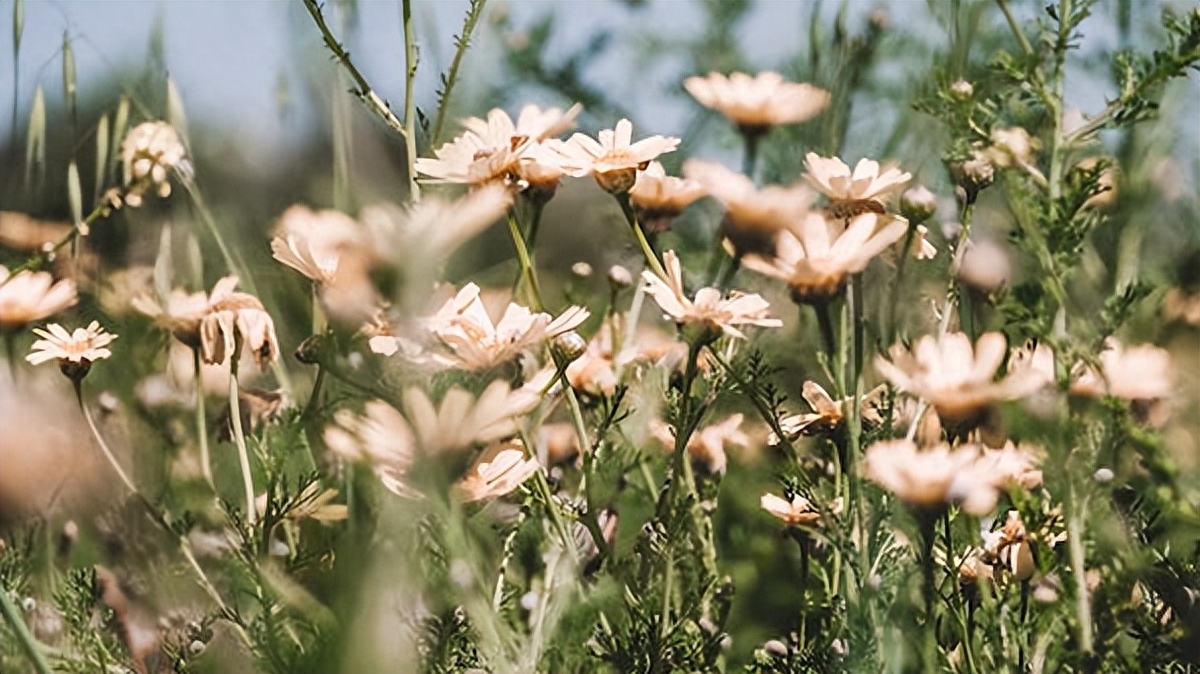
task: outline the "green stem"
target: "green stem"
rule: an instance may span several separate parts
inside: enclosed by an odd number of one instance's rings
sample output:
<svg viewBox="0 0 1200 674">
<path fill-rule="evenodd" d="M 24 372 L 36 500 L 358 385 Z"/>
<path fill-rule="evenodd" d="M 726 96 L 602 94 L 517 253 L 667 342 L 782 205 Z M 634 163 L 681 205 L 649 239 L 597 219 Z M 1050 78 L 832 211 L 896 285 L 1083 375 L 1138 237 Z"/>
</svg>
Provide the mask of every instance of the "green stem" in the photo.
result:
<svg viewBox="0 0 1200 674">
<path fill-rule="evenodd" d="M 215 487 L 211 466 L 206 417 L 205 394 L 202 369 L 203 367 L 200 350 L 194 347 L 193 352 L 194 378 L 194 387 L 196 402 L 196 429 L 201 458 L 201 470 L 204 478 L 210 487 Z"/>
<path fill-rule="evenodd" d="M 619 204 L 626 219 L 634 234 L 651 270 L 661 278 L 666 280 L 667 274 L 659 260 L 658 255 L 650 244 L 638 222 L 627 192 L 614 195 Z"/>
<path fill-rule="evenodd" d="M 103 438 L 94 422 L 92 415 L 83 400 L 81 384 L 81 380 L 77 379 L 73 381 L 78 404 L 88 426 L 104 455 L 121 480 L 130 492 L 140 497 L 142 496 L 132 481 L 121 466 Z"/>
<path fill-rule="evenodd" d="M 39 649 L 39 644 L 31 633 L 20 615 L 18 610 L 9 597 L 6 589 L 0 586 L 0 610 L 6 622 L 14 633 L 20 645 L 26 656 L 39 674 L 53 674 L 53 670 Z"/>
<path fill-rule="evenodd" d="M 229 354 L 230 362 L 230 382 L 229 386 L 230 408 L 230 419 L 234 437 L 238 452 L 240 469 L 242 474 L 243 480 L 247 522 L 252 526 L 257 522 L 257 514 L 255 506 L 255 496 L 248 451 L 241 422 L 241 418 L 237 372 L 242 339 L 241 334 L 235 334 L 234 339 L 234 347 Z"/>
<path fill-rule="evenodd" d="M 532 259 L 521 231 L 514 212 L 511 208 L 508 213 L 507 220 L 510 234 L 517 253 L 519 265 L 519 277 L 524 279 L 529 295 L 530 310 L 541 311 L 543 307 L 541 293 Z"/>
<path fill-rule="evenodd" d="M 417 152 L 415 126 L 416 122 L 415 101 L 413 90 L 418 63 L 418 56 L 413 27 L 411 0 L 402 0 L 402 13 L 406 69 L 405 86 L 404 135 L 406 151 L 406 167 L 411 201 L 415 202 L 420 199 L 420 190 L 414 166 Z"/>
<path fill-rule="evenodd" d="M 449 69 L 443 80 L 444 87 L 440 94 L 440 104 L 437 111 L 430 138 L 434 142 L 440 139 L 444 121 L 448 110 L 452 92 L 458 78 L 458 73 L 467 50 L 470 45 L 470 37 L 483 11 L 487 0 L 473 0 L 470 4 L 464 22 L 461 33 L 457 40 L 456 50 Z"/>
<path fill-rule="evenodd" d="M 1094 642 L 1089 590 L 1087 585 L 1083 536 L 1083 520 L 1082 513 L 1083 507 L 1072 492 L 1072 511 L 1067 523 L 1067 537 L 1072 570 L 1076 587 L 1076 608 L 1079 627 L 1079 639 L 1080 647 L 1084 653 L 1092 654 Z"/>
</svg>

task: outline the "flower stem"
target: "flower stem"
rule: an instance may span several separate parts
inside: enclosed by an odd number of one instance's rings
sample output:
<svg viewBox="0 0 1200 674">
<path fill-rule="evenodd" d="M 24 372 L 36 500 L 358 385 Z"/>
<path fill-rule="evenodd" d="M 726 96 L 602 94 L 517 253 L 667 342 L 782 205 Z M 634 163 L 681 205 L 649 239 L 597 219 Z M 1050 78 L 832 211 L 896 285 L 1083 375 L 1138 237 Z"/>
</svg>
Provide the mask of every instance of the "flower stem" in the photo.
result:
<svg viewBox="0 0 1200 674">
<path fill-rule="evenodd" d="M 53 670 L 39 649 L 39 645 L 35 638 L 30 632 L 27 626 L 9 597 L 7 590 L 0 586 L 0 611 L 15 636 L 26 656 L 38 674 L 53 674 Z"/>
<path fill-rule="evenodd" d="M 77 401 L 90 430 L 106 458 L 128 490 L 137 496 L 142 495 L 122 468 L 100 433 L 94 422 L 92 415 L 83 400 L 81 384 L 81 380 L 74 380 L 74 385 Z"/>
<path fill-rule="evenodd" d="M 661 278 L 666 279 L 668 275 L 659 261 L 657 254 L 647 239 L 638 222 L 631 203 L 628 193 L 622 193 L 614 195 L 622 209 L 623 213 L 639 244 L 650 268 Z"/>
<path fill-rule="evenodd" d="M 1079 626 L 1079 640 L 1082 651 L 1089 654 L 1093 651 L 1093 631 L 1089 591 L 1087 586 L 1083 537 L 1083 528 L 1082 507 L 1076 502 L 1073 507 L 1067 523 L 1067 538 L 1072 570 L 1076 587 L 1076 607 Z M 1071 501 L 1077 501 L 1074 497 Z"/>
<path fill-rule="evenodd" d="M 240 334 L 236 334 L 234 338 L 234 349 L 229 353 L 230 363 L 230 382 L 229 386 L 230 408 L 230 420 L 236 445 L 238 450 L 239 462 L 244 484 L 247 522 L 252 526 L 257 522 L 257 514 L 255 506 L 255 497 L 248 452 L 242 425 L 237 374 L 239 357 L 242 339 Z"/>
<path fill-rule="evenodd" d="M 416 110 L 414 94 L 414 84 L 419 60 L 413 26 L 411 0 L 402 0 L 402 15 L 406 71 L 405 81 L 404 136 L 406 152 L 406 171 L 409 184 L 409 195 L 412 202 L 420 201 L 420 188 L 416 178 L 414 165 L 416 157 Z"/>
<path fill-rule="evenodd" d="M 207 428 L 205 401 L 205 392 L 203 383 L 201 354 L 199 348 L 193 350 L 194 380 L 194 387 L 196 403 L 196 424 L 197 440 L 199 445 L 201 457 L 201 470 L 204 478 L 211 488 L 215 486 L 211 465 Z"/>
<path fill-rule="evenodd" d="M 520 268 L 519 273 L 519 278 L 523 278 L 529 293 L 530 308 L 534 311 L 541 311 L 543 307 L 541 293 L 534 266 L 524 238 L 522 234 L 514 212 L 510 208 L 507 219 L 509 231 L 517 253 Z"/>
</svg>

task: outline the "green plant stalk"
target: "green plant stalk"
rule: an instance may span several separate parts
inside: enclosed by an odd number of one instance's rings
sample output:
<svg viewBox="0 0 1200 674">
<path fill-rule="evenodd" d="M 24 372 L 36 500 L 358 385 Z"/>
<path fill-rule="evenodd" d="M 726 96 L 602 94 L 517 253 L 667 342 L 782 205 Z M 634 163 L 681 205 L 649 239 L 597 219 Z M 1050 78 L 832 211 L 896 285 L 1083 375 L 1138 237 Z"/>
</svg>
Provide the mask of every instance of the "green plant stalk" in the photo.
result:
<svg viewBox="0 0 1200 674">
<path fill-rule="evenodd" d="M 908 264 L 912 243 L 915 237 L 917 224 L 910 223 L 903 242 L 895 276 L 892 282 L 890 298 L 887 308 L 887 334 L 883 344 L 890 345 L 894 343 L 898 332 L 898 320 L 897 316 L 902 284 Z"/>
<path fill-rule="evenodd" d="M 444 121 L 449 108 L 452 91 L 458 79 L 458 74 L 464 57 L 470 45 L 470 37 L 480 17 L 486 4 L 486 0 L 473 0 L 470 4 L 449 70 L 443 81 L 444 85 L 430 138 L 434 143 L 440 139 Z"/>
<path fill-rule="evenodd" d="M 193 348 L 194 382 L 194 390 L 196 401 L 196 425 L 197 439 L 201 456 L 201 470 L 204 478 L 210 487 L 215 487 L 211 464 L 207 427 L 204 389 L 201 354 L 199 348 Z"/>
<path fill-rule="evenodd" d="M 651 270 L 662 279 L 668 279 L 667 273 L 660 262 L 656 253 L 646 237 L 636 218 L 628 193 L 613 194 L 619 204 L 626 219 L 634 234 Z"/>
<path fill-rule="evenodd" d="M 527 290 L 530 309 L 536 312 L 543 309 L 541 292 L 533 262 L 513 210 L 509 209 L 507 220 L 509 231 L 518 256 L 519 270 L 518 279 L 524 279 Z"/>
<path fill-rule="evenodd" d="M 234 348 L 229 352 L 230 364 L 230 382 L 229 386 L 230 406 L 230 420 L 238 453 L 240 470 L 242 474 L 246 507 L 246 514 L 247 522 L 253 527 L 257 521 L 257 512 L 255 506 L 255 496 L 248 451 L 242 426 L 239 396 L 239 387 L 237 379 L 238 363 L 242 345 L 242 338 L 239 332 L 234 334 Z"/>
<path fill-rule="evenodd" d="M 418 66 L 418 56 L 413 27 L 411 0 L 402 0 L 402 13 L 406 68 L 405 85 L 404 136 L 406 152 L 406 171 L 409 184 L 409 195 L 411 201 L 415 202 L 420 200 L 420 189 L 416 176 L 414 165 L 417 153 L 415 128 L 416 122 L 414 87 L 415 78 Z"/>
<path fill-rule="evenodd" d="M 1080 503 L 1072 487 L 1072 510 L 1067 522 L 1067 532 L 1069 555 L 1076 588 L 1076 609 L 1079 626 L 1079 644 L 1083 653 L 1092 654 L 1094 647 L 1094 632 L 1092 622 L 1089 591 L 1087 585 L 1083 536 L 1083 520 L 1082 513 L 1085 509 L 1087 503 Z"/>
<path fill-rule="evenodd" d="M 53 670 L 44 656 L 39 649 L 39 644 L 29 630 L 16 607 L 11 601 L 6 589 L 0 586 L 0 611 L 3 615 L 5 621 L 13 632 L 26 656 L 39 674 L 53 674 Z"/>
<path fill-rule="evenodd" d="M 90 430 L 105 457 L 128 490 L 135 495 L 144 498 L 121 466 L 103 438 L 94 422 L 93 418 L 83 399 L 82 392 L 81 379 L 74 379 L 73 383 L 79 407 Z"/>
</svg>

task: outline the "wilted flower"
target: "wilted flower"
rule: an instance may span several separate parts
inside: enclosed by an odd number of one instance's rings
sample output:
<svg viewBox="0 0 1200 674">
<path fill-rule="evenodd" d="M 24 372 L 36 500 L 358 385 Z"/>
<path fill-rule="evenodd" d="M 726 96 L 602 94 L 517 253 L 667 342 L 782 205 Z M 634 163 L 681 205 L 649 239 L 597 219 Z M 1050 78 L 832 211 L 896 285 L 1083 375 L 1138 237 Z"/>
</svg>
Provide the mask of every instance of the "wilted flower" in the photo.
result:
<svg viewBox="0 0 1200 674">
<path fill-rule="evenodd" d="M 535 458 L 527 456 L 523 443 L 519 439 L 490 445 L 477 457 L 465 475 L 454 487 L 455 495 L 463 502 L 472 502 L 499 497 L 510 493 L 539 470 L 540 465 Z"/>
<path fill-rule="evenodd" d="M 745 416 L 741 414 L 734 414 L 721 423 L 710 425 L 693 433 L 688 440 L 686 448 L 694 464 L 700 467 L 704 473 L 711 475 L 722 475 L 726 472 L 727 461 L 725 446 L 748 447 L 750 439 L 740 428 Z M 673 449 L 676 441 L 674 429 L 660 421 L 652 425 L 651 431 L 655 438 L 666 448 Z"/>
<path fill-rule="evenodd" d="M 908 225 L 903 219 L 867 213 L 855 217 L 844 230 L 840 222 L 828 220 L 818 213 L 809 213 L 798 224 L 779 236 L 774 258 L 750 254 L 744 261 L 746 267 L 787 282 L 795 302 L 804 303 L 824 300 L 838 293 L 849 275 L 863 271 L 872 259 L 889 246 L 903 237 Z"/>
<path fill-rule="evenodd" d="M 453 298 L 446 302 L 438 312 L 426 322 L 428 330 L 435 335 L 450 352 L 449 364 L 471 370 L 486 369 L 509 361 L 523 351 L 537 346 L 582 324 L 590 314 L 583 307 L 570 307 L 556 318 L 543 312 L 534 313 L 521 305 L 510 303 L 499 321 L 493 324 L 480 298 L 480 287 L 470 282 Z"/>
<path fill-rule="evenodd" d="M 118 336 L 104 331 L 97 321 L 93 321 L 85 328 L 77 328 L 69 334 L 60 324 L 49 324 L 45 330 L 37 329 L 32 330 L 42 339 L 35 341 L 26 360 L 35 365 L 57 358 L 62 373 L 74 381 L 78 381 L 87 375 L 93 361 L 110 357 L 112 352 L 106 347 Z"/>
<path fill-rule="evenodd" d="M 25 270 L 12 275 L 6 267 L 0 264 L 0 330 L 19 329 L 30 323 L 46 318 L 75 304 L 78 300 L 75 281 L 70 280 L 54 281 L 50 273 Z"/>
<path fill-rule="evenodd" d="M 190 173 L 190 165 L 186 159 L 186 150 L 178 133 L 172 126 L 163 122 L 145 122 L 131 129 L 122 143 L 122 158 L 124 170 L 124 181 L 128 189 L 124 197 L 126 204 L 135 207 L 140 206 L 144 194 L 152 188 L 163 199 L 170 195 L 169 171 L 176 168 L 185 173 Z"/>
<path fill-rule="evenodd" d="M 1171 396 L 1174 378 L 1170 355 L 1166 350 L 1148 344 L 1127 348 L 1117 339 L 1109 338 L 1106 342 L 1104 351 L 1099 354 L 1100 372 L 1090 366 L 1081 367 L 1069 389 L 1072 394 L 1089 397 L 1109 395 L 1128 400 L 1147 401 L 1166 398 Z"/>
<path fill-rule="evenodd" d="M 603 189 L 615 194 L 628 192 L 635 184 L 637 171 L 646 169 L 650 162 L 662 154 L 674 151 L 680 142 L 678 138 L 657 135 L 632 143 L 632 124 L 626 119 L 620 119 L 613 130 L 601 130 L 597 140 L 578 132 L 565 142 L 554 143 L 550 146 L 562 157 L 561 163 L 566 173 L 576 177 L 593 175 Z"/>
<path fill-rule="evenodd" d="M 839 158 L 825 158 L 811 152 L 805 158 L 805 180 L 830 200 L 830 215 L 836 218 L 849 218 L 866 212 L 885 213 L 883 201 L 886 197 L 911 179 L 911 174 L 895 168 L 889 168 L 881 172 L 879 164 L 873 160 L 861 159 L 853 170 Z"/>
<path fill-rule="evenodd" d="M 809 84 L 788 82 L 780 74 L 767 71 L 753 77 L 736 71 L 727 77 L 713 71 L 706 77 L 689 77 L 684 82 L 684 87 L 700 104 L 725 116 L 745 133 L 761 133 L 774 126 L 804 122 L 814 117 L 827 106 L 830 99 L 828 92 Z"/>
<path fill-rule="evenodd" d="M 647 232 L 659 232 L 668 230 L 672 220 L 680 214 L 688 205 L 707 194 L 705 187 L 696 181 L 666 175 L 664 168 L 658 161 L 652 161 L 645 170 L 638 173 L 635 184 L 629 193 L 640 226 Z"/>
<path fill-rule="evenodd" d="M 891 492 L 910 505 L 928 509 L 934 509 L 957 503 L 966 513 L 978 516 L 986 515 L 995 508 L 1002 484 L 998 478 L 978 462 L 980 450 L 976 445 L 965 445 L 953 448 L 943 443 L 922 451 L 910 440 L 894 440 L 874 443 L 865 451 L 863 468 L 865 477 Z"/>
<path fill-rule="evenodd" d="M 790 526 L 805 526 L 814 524 L 821 518 L 821 513 L 813 503 L 806 498 L 798 494 L 793 494 L 790 501 L 774 494 L 763 494 L 760 499 L 761 508 Z"/>
<path fill-rule="evenodd" d="M 911 352 L 898 345 L 889 350 L 891 361 L 879 356 L 875 360 L 876 369 L 899 389 L 925 399 L 935 408 L 944 423 L 968 423 L 995 402 L 1023 397 L 1042 387 L 1045 379 L 1032 373 L 1011 372 L 1000 381 L 995 381 L 996 373 L 1007 352 L 1007 341 L 1002 333 L 991 332 L 981 336 L 973 348 L 966 333 L 951 333 L 939 337 L 925 336 L 917 341 Z"/>
<path fill-rule="evenodd" d="M 272 319 L 259 299 L 247 293 L 233 291 L 237 283 L 237 277 L 229 276 L 218 282 L 208 300 L 206 311 L 199 325 L 201 355 L 204 361 L 210 363 L 223 362 L 232 357 L 237 357 L 243 349 L 253 354 L 260 368 L 265 368 L 278 354 L 278 344 Z"/>
<path fill-rule="evenodd" d="M 699 183 L 725 207 L 725 215 L 721 224 L 721 234 L 729 240 L 738 256 L 750 253 L 769 254 L 773 253 L 777 236 L 793 222 L 803 219 L 816 195 L 802 183 L 789 187 L 770 185 L 760 188 L 747 176 L 730 170 L 719 164 L 690 158 L 683 164 L 683 175 Z"/>
<path fill-rule="evenodd" d="M 744 339 L 745 335 L 734 326 L 753 325 L 763 327 L 781 327 L 783 322 L 768 315 L 769 303 L 758 294 L 744 294 L 734 291 L 728 299 L 723 299 L 720 291 L 715 288 L 702 288 L 696 294 L 695 302 L 688 298 L 683 289 L 681 265 L 674 251 L 667 251 L 663 258 L 667 279 L 660 278 L 649 270 L 642 272 L 647 294 L 651 295 L 670 319 L 680 326 L 698 325 L 705 332 L 707 337 L 715 338 L 718 332 Z"/>
</svg>

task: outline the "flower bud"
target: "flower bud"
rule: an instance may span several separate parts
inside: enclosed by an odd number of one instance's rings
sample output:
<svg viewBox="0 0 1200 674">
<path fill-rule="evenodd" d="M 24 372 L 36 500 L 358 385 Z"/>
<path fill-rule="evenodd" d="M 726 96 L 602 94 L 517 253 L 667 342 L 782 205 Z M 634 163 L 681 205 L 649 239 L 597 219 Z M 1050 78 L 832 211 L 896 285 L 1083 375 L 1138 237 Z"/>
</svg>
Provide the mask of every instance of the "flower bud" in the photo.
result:
<svg viewBox="0 0 1200 674">
<path fill-rule="evenodd" d="M 1114 478 L 1114 474 L 1112 470 L 1108 468 L 1099 468 L 1093 475 L 1093 479 L 1100 484 L 1106 484 L 1111 482 Z"/>
<path fill-rule="evenodd" d="M 912 225 L 920 225 L 931 217 L 936 210 L 937 204 L 936 196 L 921 184 L 903 191 L 900 200 L 900 212 L 902 216 L 909 220 Z"/>
<path fill-rule="evenodd" d="M 572 274 L 583 279 L 589 277 L 593 274 L 593 268 L 587 262 L 579 261 L 572 265 L 571 270 Z"/>
<path fill-rule="evenodd" d="M 568 361 L 573 361 L 579 358 L 586 352 L 587 346 L 587 342 L 576 331 L 569 331 L 559 335 L 554 339 L 552 347 L 555 353 Z"/>
<path fill-rule="evenodd" d="M 973 85 L 969 82 L 960 78 L 950 86 L 950 93 L 956 98 L 960 100 L 966 100 L 973 96 L 974 92 Z"/>
<path fill-rule="evenodd" d="M 964 193 L 960 195 L 967 204 L 974 204 L 979 191 L 991 185 L 995 177 L 995 166 L 984 156 L 978 153 L 970 159 L 951 165 L 951 175 L 956 185 L 962 189 Z"/>
<path fill-rule="evenodd" d="M 628 269 L 620 265 L 613 265 L 608 271 L 608 282 L 616 289 L 622 289 L 631 286 L 633 282 L 632 276 Z"/>
<path fill-rule="evenodd" d="M 777 657 L 786 657 L 789 655 L 790 651 L 789 647 L 783 642 L 775 639 L 771 639 L 764 643 L 763 650 L 768 654 Z"/>
</svg>

